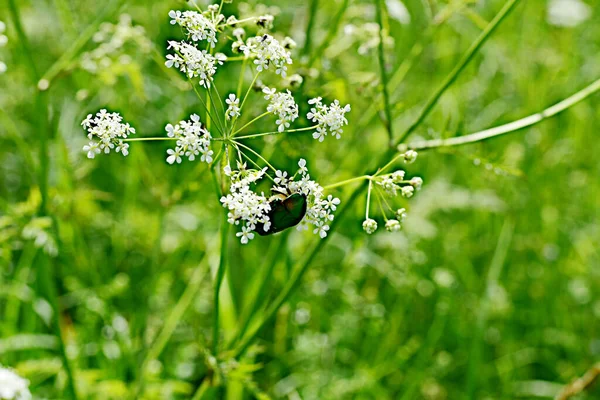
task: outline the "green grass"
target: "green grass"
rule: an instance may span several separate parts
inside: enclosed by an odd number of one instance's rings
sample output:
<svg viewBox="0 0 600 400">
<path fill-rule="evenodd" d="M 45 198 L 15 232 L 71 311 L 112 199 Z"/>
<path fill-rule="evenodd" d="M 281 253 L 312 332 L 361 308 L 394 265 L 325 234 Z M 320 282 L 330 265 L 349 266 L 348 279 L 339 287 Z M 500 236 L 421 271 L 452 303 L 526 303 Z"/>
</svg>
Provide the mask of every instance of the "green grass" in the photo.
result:
<svg viewBox="0 0 600 400">
<path fill-rule="evenodd" d="M 290 72 L 304 74 L 302 86 L 294 89 L 301 115 L 289 135 L 259 135 L 275 129 L 274 117 L 263 116 L 235 135 L 277 168 L 292 170 L 300 157 L 307 159 L 312 176 L 342 201 L 327 239 L 294 230 L 255 239 L 245 246 L 222 219 L 220 161 L 212 168 L 201 162 L 166 165 L 167 141 L 131 141 L 130 155 L 110 154 L 88 160 L 80 149 L 87 142 L 79 121 L 101 108 L 120 112 L 137 130 L 137 137 L 164 136 L 164 126 L 197 113 L 205 120 L 207 104 L 216 137 L 221 98 L 237 91 L 246 111 L 235 126 L 241 127 L 264 112 L 266 101 L 248 86 L 255 76 L 248 62 L 234 62 L 216 73 L 217 92 L 196 94 L 181 75 L 163 67 L 166 41 L 181 35 L 168 21 L 168 10 L 184 8 L 183 2 L 113 1 L 106 5 L 80 1 L 10 1 L 0 11 L 9 41 L 0 53 L 9 70 L 0 77 L 0 365 L 11 367 L 28 380 L 35 398 L 62 399 L 450 399 L 552 399 L 564 385 L 588 371 L 600 358 L 600 230 L 597 201 L 600 196 L 600 168 L 598 163 L 600 16 L 596 11 L 578 27 L 560 28 L 546 22 L 547 2 L 405 0 L 411 23 L 398 22 L 394 1 L 267 1 L 279 8 L 274 30 L 299 42 Z M 369 212 L 381 229 L 370 237 L 362 231 L 368 179 L 392 160 L 388 173 L 399 167 L 424 178 L 423 189 L 410 199 L 392 199 L 395 208 L 406 207 L 409 216 L 400 233 L 386 233 L 375 197 Z M 125 47 L 132 63 L 94 75 L 78 67 L 81 54 L 95 47 L 91 39 L 104 22 L 116 23 L 124 11 L 144 29 L 153 48 Z M 351 104 L 350 121 L 340 140 L 314 141 L 306 130 L 306 100 L 316 96 Z M 374 44 L 366 55 L 360 55 L 347 26 L 380 22 L 373 39 L 389 32 L 395 45 Z M 419 150 L 419 159 L 409 166 L 398 162 L 389 138 Z M 237 14 L 245 7 L 236 1 L 222 5 L 225 14 Z M 599 387 L 591 387 L 573 399 L 596 399 Z M 275 77 L 261 74 L 257 79 L 271 86 Z M 23 231 L 35 231 L 40 248 Z M 40 91 L 39 80 L 47 79 L 48 89 Z M 224 142 L 214 141 L 215 157 Z"/>
</svg>

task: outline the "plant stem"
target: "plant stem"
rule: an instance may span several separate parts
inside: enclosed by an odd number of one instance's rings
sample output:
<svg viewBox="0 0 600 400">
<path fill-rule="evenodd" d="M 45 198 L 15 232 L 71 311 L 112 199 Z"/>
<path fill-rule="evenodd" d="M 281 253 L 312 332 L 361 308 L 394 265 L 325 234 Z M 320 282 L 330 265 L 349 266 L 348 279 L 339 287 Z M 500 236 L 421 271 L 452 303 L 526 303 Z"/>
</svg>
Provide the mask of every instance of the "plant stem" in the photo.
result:
<svg viewBox="0 0 600 400">
<path fill-rule="evenodd" d="M 228 241 L 230 225 L 227 220 L 227 212 L 224 212 L 221 229 L 221 237 L 220 260 L 215 280 L 213 300 L 214 307 L 213 318 L 213 332 L 212 353 L 216 358 L 218 354 L 219 330 L 219 305 L 220 303 L 219 298 L 220 290 L 224 276 L 227 263 Z"/>
<path fill-rule="evenodd" d="M 322 187 L 326 190 L 327 190 L 335 188 L 346 185 L 347 184 L 356 182 L 361 181 L 367 179 L 371 179 L 371 176 L 367 175 L 363 175 L 363 176 L 356 177 L 348 179 L 329 185 Z"/>
<path fill-rule="evenodd" d="M 243 110 L 243 108 L 252 89 L 260 73 L 261 72 L 257 72 L 254 76 L 254 77 L 245 94 L 240 107 L 240 115 Z M 238 118 L 236 117 L 233 121 L 232 127 L 232 131 L 234 131 Z"/>
<path fill-rule="evenodd" d="M 248 135 L 236 137 L 236 140 L 257 138 L 264 136 L 281 134 L 288 133 L 307 131 L 313 130 L 317 128 L 318 126 L 317 124 L 316 126 L 294 129 L 281 131 L 275 131 Z"/>
<path fill-rule="evenodd" d="M 302 50 L 302 54 L 306 56 L 310 51 L 312 43 L 313 31 L 314 24 L 317 8 L 318 10 L 319 0 L 311 0 L 309 5 L 307 26 L 306 27 L 306 39 Z"/>
<path fill-rule="evenodd" d="M 509 0 L 471 46 L 456 66 L 446 78 L 438 89 L 432 95 L 428 100 L 416 119 L 397 140 L 395 144 L 403 143 L 421 124 L 429 114 L 437 103 L 443 94 L 454 82 L 491 35 L 500 24 L 509 14 L 512 9 L 518 4 L 520 0 Z"/>
<path fill-rule="evenodd" d="M 243 144 L 236 141 L 233 143 L 236 145 L 238 145 L 246 149 L 251 152 L 259 158 L 270 168 L 274 171 L 277 171 L 277 169 L 272 166 L 267 160 L 258 153 L 249 147 Z"/>
<path fill-rule="evenodd" d="M 242 90 L 245 73 L 248 58 L 244 57 L 238 81 L 238 84 L 236 93 L 236 97 L 239 98 Z"/>
<path fill-rule="evenodd" d="M 249 122 L 247 123 L 242 127 L 233 132 L 231 136 L 235 136 L 236 134 L 240 132 L 247 127 L 251 125 L 255 122 L 264 117 L 270 114 L 268 111 L 258 116 Z"/>
<path fill-rule="evenodd" d="M 326 36 L 319 46 L 311 56 L 308 63 L 308 68 L 312 67 L 315 62 L 321 57 L 324 51 L 331 42 L 337 33 L 338 29 L 349 3 L 349 0 L 344 0 L 338 12 L 335 16 L 333 21 L 330 25 Z"/>
<path fill-rule="evenodd" d="M 208 121 L 207 120 L 207 129 L 210 129 L 209 124 L 209 122 L 211 118 L 216 120 L 212 114 L 210 113 L 210 109 L 202 97 L 200 93 L 190 78 L 188 78 L 189 81 L 198 98 L 201 102 L 205 108 L 207 112 Z M 225 136 L 224 131 L 222 131 L 218 125 L 216 127 L 219 131 L 223 137 Z"/>
<path fill-rule="evenodd" d="M 502 125 L 474 133 L 462 136 L 446 139 L 436 139 L 412 143 L 407 146 L 411 149 L 422 150 L 444 147 L 458 146 L 485 140 L 523 129 L 532 126 L 552 117 L 574 106 L 590 96 L 600 91 L 600 78 L 573 95 L 542 111 L 524 118 Z"/>
<path fill-rule="evenodd" d="M 124 143 L 125 142 L 148 141 L 168 141 L 177 140 L 177 138 L 165 137 L 140 137 L 136 138 L 132 138 L 122 139 Z"/>
<path fill-rule="evenodd" d="M 390 144 L 393 142 L 393 129 L 391 107 L 388 89 L 388 78 L 386 69 L 384 49 L 384 36 L 383 15 L 385 6 L 382 0 L 376 0 L 376 16 L 379 27 L 379 39 L 378 52 L 381 82 L 383 95 L 384 109 L 386 117 L 385 125 L 388 133 Z"/>
<path fill-rule="evenodd" d="M 253 324 L 248 334 L 245 335 L 233 352 L 233 356 L 236 357 L 242 354 L 257 336 L 261 329 L 277 312 L 282 305 L 287 301 L 289 297 L 298 287 L 302 278 L 315 257 L 324 246 L 333 234 L 329 235 L 318 241 L 313 249 L 300 264 L 300 266 L 294 271 L 284 287 L 271 305 L 265 311 L 258 322 Z M 345 211 L 351 208 L 354 202 L 358 197 L 363 187 L 362 185 L 360 188 L 356 189 L 340 210 L 336 219 L 331 224 L 330 232 L 334 233 L 334 229 L 340 221 L 339 216 L 343 215 Z"/>
</svg>

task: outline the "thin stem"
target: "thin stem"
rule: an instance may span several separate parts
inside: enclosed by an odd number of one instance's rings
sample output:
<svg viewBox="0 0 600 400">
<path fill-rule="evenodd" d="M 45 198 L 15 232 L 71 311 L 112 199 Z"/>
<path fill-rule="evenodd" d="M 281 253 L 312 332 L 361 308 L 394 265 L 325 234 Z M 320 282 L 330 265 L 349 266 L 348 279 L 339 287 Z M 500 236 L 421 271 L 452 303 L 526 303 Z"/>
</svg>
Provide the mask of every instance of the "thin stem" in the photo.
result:
<svg viewBox="0 0 600 400">
<path fill-rule="evenodd" d="M 243 110 L 243 108 L 248 97 L 260 73 L 261 72 L 257 72 L 254 76 L 254 77 L 246 92 L 241 104 L 240 109 L 240 115 Z M 238 120 L 237 116 L 233 121 L 232 130 L 232 131 L 235 130 L 235 127 Z"/>
<path fill-rule="evenodd" d="M 287 301 L 289 297 L 297 288 L 302 278 L 315 257 L 324 246 L 333 234 L 329 234 L 324 238 L 319 240 L 311 252 L 300 262 L 300 266 L 296 268 L 279 294 L 272 304 L 260 316 L 260 320 L 253 324 L 246 335 L 243 338 L 233 352 L 233 356 L 236 357 L 243 353 L 256 337 L 264 325 L 272 318 L 273 318 L 282 305 Z M 362 186 L 356 189 L 341 208 L 338 215 L 330 225 L 330 232 L 335 232 L 335 228 L 341 219 L 340 216 L 350 209 L 364 187 Z"/>
<path fill-rule="evenodd" d="M 264 136 L 275 135 L 280 134 L 297 132 L 308 131 L 316 129 L 319 126 L 317 125 L 309 127 L 281 131 L 275 131 L 256 134 L 247 135 L 241 136 L 236 137 L 236 140 L 247 139 L 256 138 Z"/>
<path fill-rule="evenodd" d="M 445 92 L 455 81 L 465 68 L 472 60 L 476 54 L 499 25 L 509 14 L 512 9 L 518 4 L 520 0 L 509 0 L 467 51 L 457 65 L 446 78 L 438 89 L 432 95 L 428 100 L 416 119 L 397 140 L 395 144 L 402 143 L 417 129 L 430 113 L 441 97 Z"/>
<path fill-rule="evenodd" d="M 370 201 L 372 189 L 372 180 L 369 180 L 368 189 L 367 193 L 366 206 L 365 219 L 368 219 L 369 217 Z"/>
<path fill-rule="evenodd" d="M 236 97 L 239 98 L 241 94 L 244 79 L 247 62 L 248 58 L 244 57 L 238 81 L 238 84 L 236 93 Z"/>
<path fill-rule="evenodd" d="M 385 6 L 382 0 L 376 0 L 376 17 L 379 28 L 379 39 L 378 52 L 380 72 L 382 89 L 383 93 L 384 109 L 386 117 L 385 125 L 388 133 L 390 143 L 393 141 L 393 128 L 391 107 L 388 89 L 388 78 L 386 69 L 384 49 L 384 36 L 383 15 Z"/>
<path fill-rule="evenodd" d="M 261 167 L 245 153 L 240 151 L 239 148 L 235 147 L 238 151 L 238 155 L 240 159 L 240 161 L 242 161 L 241 157 L 243 156 L 244 157 L 253 165 L 258 169 L 261 169 Z M 266 174 L 264 175 L 269 179 L 274 182 L 274 180 L 270 175 Z"/>
<path fill-rule="evenodd" d="M 168 141 L 177 140 L 177 138 L 165 137 L 140 137 L 136 138 L 130 138 L 122 139 L 123 142 L 127 142 L 146 141 Z"/>
<path fill-rule="evenodd" d="M 458 146 L 481 141 L 524 129 L 530 127 L 554 116 L 574 106 L 594 94 L 600 91 L 600 78 L 573 95 L 542 111 L 524 118 L 502 125 L 467 135 L 446 139 L 436 139 L 412 143 L 407 147 L 417 150 L 423 150 L 444 147 Z"/>
<path fill-rule="evenodd" d="M 375 196 L 377 200 L 379 205 L 380 211 L 381 212 L 383 217 L 386 222 L 388 221 L 381 199 L 383 196 L 379 188 L 376 187 L 375 190 L 376 188 L 375 192 L 376 196 Z"/>
<path fill-rule="evenodd" d="M 240 24 L 251 21 L 254 21 L 258 19 L 258 17 L 251 17 L 229 23 L 222 24 L 218 25 L 218 29 L 219 28 L 227 26 Z"/>
<path fill-rule="evenodd" d="M 327 190 L 339 187 L 348 184 L 360 181 L 367 179 L 371 179 L 371 176 L 367 175 L 363 175 L 363 176 L 356 177 L 348 179 L 332 184 L 322 187 L 326 190 Z"/>
<path fill-rule="evenodd" d="M 198 98 L 201 102 L 205 108 L 210 118 L 215 119 L 210 113 L 210 109 L 207 105 L 203 98 L 191 79 L 189 77 L 188 79 L 189 81 Z M 224 131 L 221 130 L 217 124 L 217 128 L 223 137 L 224 135 L 225 137 Z M 207 123 L 207 128 L 209 128 L 209 124 Z M 207 122 L 209 122 L 210 120 L 209 118 Z"/>
<path fill-rule="evenodd" d="M 337 33 L 338 30 L 349 3 L 349 0 L 343 0 L 343 2 L 329 27 L 329 29 L 326 36 L 319 46 L 311 56 L 309 60 L 308 67 L 312 67 L 315 62 L 321 57 L 324 51 L 331 42 Z"/>
<path fill-rule="evenodd" d="M 231 136 L 235 136 L 235 135 L 243 130 L 247 127 L 251 125 L 255 122 L 264 117 L 270 114 L 272 114 L 268 111 L 258 116 L 249 122 L 247 123 L 242 127 L 233 132 Z"/>
<path fill-rule="evenodd" d="M 246 149 L 255 155 L 259 158 L 270 168 L 274 171 L 277 171 L 267 160 L 258 153 L 249 147 L 243 144 L 236 141 L 233 142 L 235 143 L 233 144 L 238 145 Z"/>
<path fill-rule="evenodd" d="M 221 229 L 221 239 L 220 260 L 215 280 L 213 300 L 214 307 L 213 318 L 213 332 L 212 353 L 216 357 L 218 353 L 219 331 L 219 320 L 220 290 L 224 276 L 227 263 L 228 241 L 230 225 L 227 220 L 227 212 L 224 212 Z"/>
<path fill-rule="evenodd" d="M 308 19 L 306 29 L 306 39 L 302 50 L 302 54 L 306 56 L 310 51 L 312 43 L 313 29 L 316 13 L 319 6 L 319 0 L 311 0 L 309 7 Z"/>
<path fill-rule="evenodd" d="M 217 107 L 211 94 L 210 88 L 209 90 L 208 88 L 207 92 L 210 102 L 214 108 L 215 112 L 218 112 Z M 221 120 L 222 119 L 218 119 L 214 122 L 220 126 L 223 132 L 226 132 L 226 129 Z M 225 114 L 224 110 L 223 112 L 223 116 Z M 215 86 L 214 84 L 210 86 Z"/>
</svg>

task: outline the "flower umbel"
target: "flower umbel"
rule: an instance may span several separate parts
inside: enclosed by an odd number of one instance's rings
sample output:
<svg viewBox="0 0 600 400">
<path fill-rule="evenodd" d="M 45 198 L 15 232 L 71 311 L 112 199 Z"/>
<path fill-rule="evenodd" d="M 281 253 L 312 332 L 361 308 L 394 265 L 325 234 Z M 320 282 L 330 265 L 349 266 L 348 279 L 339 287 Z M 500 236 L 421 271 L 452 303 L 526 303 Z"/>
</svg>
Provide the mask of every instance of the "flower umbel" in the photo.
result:
<svg viewBox="0 0 600 400">
<path fill-rule="evenodd" d="M 10 369 L 2 368 L 0 365 L 0 399 L 5 400 L 30 400 L 32 396 L 29 390 L 29 381 L 22 378 Z"/>
<path fill-rule="evenodd" d="M 211 134 L 202 125 L 198 115 L 192 114 L 189 121 L 181 121 L 174 126 L 169 124 L 165 127 L 168 137 L 176 139 L 176 148 L 167 150 L 168 156 L 166 160 L 169 164 L 177 163 L 181 163 L 183 155 L 192 161 L 199 155 L 202 162 L 211 163 L 213 152 L 209 147 L 210 146 Z"/>
<path fill-rule="evenodd" d="M 317 130 L 313 134 L 313 138 L 322 142 L 328 134 L 337 138 L 340 139 L 343 132 L 343 126 L 348 124 L 345 114 L 351 110 L 350 105 L 341 106 L 338 100 L 336 100 L 328 106 L 322 103 L 322 98 L 318 97 L 308 101 L 309 104 L 313 106 L 307 116 L 308 119 L 318 124 Z"/>
<path fill-rule="evenodd" d="M 109 113 L 106 109 L 102 109 L 94 116 L 90 113 L 81 124 L 87 131 L 90 142 L 82 148 L 90 159 L 103 152 L 107 155 L 113 148 L 117 152 L 121 152 L 124 156 L 128 155 L 129 144 L 125 143 L 123 140 L 128 138 L 129 134 L 135 134 L 135 129 L 127 123 L 122 123 L 122 118 L 120 114 L 116 113 Z"/>
<path fill-rule="evenodd" d="M 287 128 L 289 128 L 291 122 L 293 122 L 298 116 L 298 106 L 289 90 L 277 94 L 276 89 L 273 89 L 266 87 L 262 89 L 265 95 L 265 99 L 271 101 L 267 108 L 268 112 L 275 114 L 278 118 L 276 122 L 279 132 L 283 132 Z"/>
<path fill-rule="evenodd" d="M 252 37 L 247 40 L 245 44 L 234 44 L 234 48 L 239 48 L 247 58 L 254 58 L 254 63 L 258 72 L 268 70 L 272 64 L 275 68 L 275 72 L 285 78 L 287 73 L 287 65 L 292 64 L 291 53 L 285 47 L 280 44 L 278 40 L 267 34 L 263 34 L 265 35 Z"/>
<path fill-rule="evenodd" d="M 176 54 L 169 54 L 166 56 L 167 60 L 164 64 L 169 68 L 174 67 L 185 73 L 190 79 L 196 77 L 200 78 L 199 84 L 205 88 L 209 88 L 217 69 L 215 64 L 221 63 L 222 56 L 214 56 L 205 50 L 200 50 L 194 46 L 185 42 L 168 41 L 168 49 L 174 49 Z"/>
</svg>

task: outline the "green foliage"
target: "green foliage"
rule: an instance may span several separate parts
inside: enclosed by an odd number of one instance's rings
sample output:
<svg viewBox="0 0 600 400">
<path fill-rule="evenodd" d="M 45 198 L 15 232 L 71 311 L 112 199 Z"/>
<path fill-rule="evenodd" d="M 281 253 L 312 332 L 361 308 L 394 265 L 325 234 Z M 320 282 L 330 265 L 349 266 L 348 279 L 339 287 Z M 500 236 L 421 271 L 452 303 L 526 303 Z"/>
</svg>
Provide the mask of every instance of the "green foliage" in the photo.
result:
<svg viewBox="0 0 600 400">
<path fill-rule="evenodd" d="M 10 7 L 0 6 L 0 20 L 6 22 L 8 43 L 0 52 L 8 71 L 0 75 L 0 362 L 29 380 L 34 398 L 147 399 L 474 399 L 553 398 L 562 386 L 589 369 L 600 357 L 600 227 L 598 223 L 600 98 L 593 95 L 559 115 L 514 134 L 461 147 L 424 150 L 406 172 L 424 177 L 423 189 L 409 201 L 395 200 L 394 206 L 410 212 L 401 232 L 363 234 L 364 195 L 347 207 L 324 244 L 315 235 L 289 230 L 241 245 L 224 225 L 211 168 L 198 162 L 167 165 L 165 142 L 132 143 L 128 158 L 115 153 L 89 161 L 81 150 L 87 139 L 79 122 L 102 107 L 120 112 L 141 136 L 161 136 L 164 125 L 206 112 L 184 77 L 164 66 L 165 42 L 180 34 L 169 24 L 168 11 L 187 7 L 183 1 L 12 1 L 21 20 L 22 32 Z M 303 84 L 291 90 L 301 99 L 298 127 L 305 126 L 306 100 L 316 96 L 353 105 L 342 140 L 315 141 L 306 133 L 267 137 L 251 145 L 278 168 L 292 170 L 301 156 L 312 166 L 311 177 L 326 185 L 360 176 L 388 151 L 389 136 L 411 131 L 409 142 L 456 137 L 514 121 L 549 107 L 600 78 L 600 15 L 595 11 L 577 26 L 561 27 L 548 23 L 548 1 L 521 1 L 472 57 L 417 126 L 422 111 L 506 1 L 414 0 L 265 1 L 266 7 L 236 0 L 223 3 L 224 12 L 240 16 L 275 12 L 275 30 L 298 41 L 291 72 L 303 74 Z M 98 75 L 82 68 L 81 59 L 98 45 L 92 38 L 106 21 L 117 25 L 123 12 L 144 29 L 146 40 L 126 45 L 126 64 L 112 61 Z M 240 64 L 216 73 L 221 95 L 237 92 Z M 265 110 L 264 94 L 250 90 L 248 104 L 258 116 Z M 331 191 L 347 206 L 357 182 Z M 274 117 L 255 122 L 256 132 L 273 131 Z M 591 388 L 577 398 L 598 399 L 600 388 Z M 222 277 L 215 314 L 214 282 Z M 304 273 L 300 283 L 286 292 L 287 284 Z M 384 30 L 367 25 L 380 19 Z M 381 76 L 388 91 L 384 97 Z"/>
</svg>

